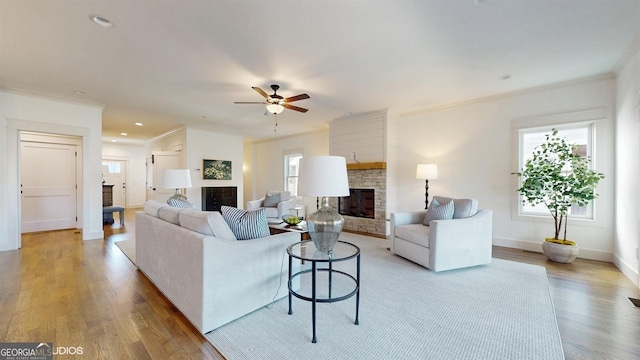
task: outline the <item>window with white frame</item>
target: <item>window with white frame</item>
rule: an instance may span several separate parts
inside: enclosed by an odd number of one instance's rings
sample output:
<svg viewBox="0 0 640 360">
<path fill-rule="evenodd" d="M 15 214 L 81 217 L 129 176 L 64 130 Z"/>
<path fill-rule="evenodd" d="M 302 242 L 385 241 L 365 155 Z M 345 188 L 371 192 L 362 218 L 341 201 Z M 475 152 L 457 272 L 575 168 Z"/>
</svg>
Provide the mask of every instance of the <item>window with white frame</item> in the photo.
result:
<svg viewBox="0 0 640 360">
<path fill-rule="evenodd" d="M 294 154 L 288 154 L 284 156 L 284 176 L 285 182 L 284 186 L 285 190 L 290 192 L 292 196 L 297 196 L 298 186 L 299 162 L 303 155 L 299 153 Z"/>
<path fill-rule="evenodd" d="M 519 146 L 519 169 L 522 169 L 527 160 L 531 158 L 535 149 L 545 141 L 547 134 L 551 134 L 553 128 L 558 129 L 558 136 L 566 138 L 570 144 L 575 146 L 575 152 L 583 156 L 594 158 L 593 153 L 595 147 L 594 140 L 594 123 L 578 123 L 580 124 L 557 125 L 542 127 L 520 129 L 518 142 Z M 530 216 L 549 216 L 549 212 L 545 205 L 541 204 L 534 206 L 528 203 L 523 203 L 522 195 L 518 195 L 519 197 L 518 201 L 519 207 L 518 211 L 519 215 Z M 574 218 L 594 219 L 593 202 L 585 206 L 573 205 L 569 210 L 569 215 Z M 593 162 L 589 165 L 593 168 Z"/>
</svg>

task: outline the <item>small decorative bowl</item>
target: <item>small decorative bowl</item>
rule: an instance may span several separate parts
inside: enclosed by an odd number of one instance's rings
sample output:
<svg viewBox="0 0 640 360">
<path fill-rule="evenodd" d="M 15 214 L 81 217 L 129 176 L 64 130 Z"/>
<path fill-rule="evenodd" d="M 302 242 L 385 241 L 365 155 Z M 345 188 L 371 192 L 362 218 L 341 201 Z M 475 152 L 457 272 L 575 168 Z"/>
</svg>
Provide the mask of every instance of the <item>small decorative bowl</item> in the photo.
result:
<svg viewBox="0 0 640 360">
<path fill-rule="evenodd" d="M 293 226 L 298 225 L 301 221 L 301 220 L 298 216 L 294 215 L 287 214 L 282 216 L 282 220 L 289 225 Z"/>
</svg>

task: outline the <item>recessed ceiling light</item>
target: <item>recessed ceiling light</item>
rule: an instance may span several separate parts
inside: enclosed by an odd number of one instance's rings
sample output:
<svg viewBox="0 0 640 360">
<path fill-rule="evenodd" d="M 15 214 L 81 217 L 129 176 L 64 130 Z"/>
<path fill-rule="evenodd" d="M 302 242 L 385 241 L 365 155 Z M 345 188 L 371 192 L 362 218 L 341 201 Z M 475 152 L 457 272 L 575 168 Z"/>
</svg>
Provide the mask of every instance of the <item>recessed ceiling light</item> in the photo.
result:
<svg viewBox="0 0 640 360">
<path fill-rule="evenodd" d="M 200 118 L 202 119 L 206 119 L 207 117 L 203 115 L 201 115 Z"/>
<path fill-rule="evenodd" d="M 129 135 L 125 132 L 121 132 L 123 133 L 120 133 L 120 135 L 125 136 Z"/>
<path fill-rule="evenodd" d="M 511 78 L 513 76 L 510 74 L 505 74 L 501 76 L 498 78 L 502 80 L 507 80 Z"/>
<path fill-rule="evenodd" d="M 111 140 L 111 142 L 115 143 L 118 141 L 116 140 Z"/>
<path fill-rule="evenodd" d="M 77 90 L 77 91 L 74 92 L 78 95 L 82 95 L 82 96 L 86 95 L 86 93 L 82 91 Z"/>
<path fill-rule="evenodd" d="M 492 1 L 493 0 L 474 0 L 473 3 L 475 5 L 483 5 L 488 3 Z"/>
<path fill-rule="evenodd" d="M 138 126 L 143 126 L 143 124 L 139 122 L 136 122 L 135 125 Z"/>
<path fill-rule="evenodd" d="M 90 18 L 93 22 L 106 29 L 110 28 L 114 25 L 108 19 L 95 15 L 91 16 L 90 17 Z"/>
</svg>

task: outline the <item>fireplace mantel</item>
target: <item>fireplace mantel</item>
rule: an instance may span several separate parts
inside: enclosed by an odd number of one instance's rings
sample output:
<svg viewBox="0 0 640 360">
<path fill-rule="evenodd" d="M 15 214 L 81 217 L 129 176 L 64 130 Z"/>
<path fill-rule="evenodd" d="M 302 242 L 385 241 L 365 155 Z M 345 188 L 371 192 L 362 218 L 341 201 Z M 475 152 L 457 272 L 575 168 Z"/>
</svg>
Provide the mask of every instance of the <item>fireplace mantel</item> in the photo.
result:
<svg viewBox="0 0 640 360">
<path fill-rule="evenodd" d="M 386 169 L 386 162 L 370 162 L 366 163 L 355 163 L 347 164 L 347 170 L 361 170 L 382 169 Z"/>
</svg>

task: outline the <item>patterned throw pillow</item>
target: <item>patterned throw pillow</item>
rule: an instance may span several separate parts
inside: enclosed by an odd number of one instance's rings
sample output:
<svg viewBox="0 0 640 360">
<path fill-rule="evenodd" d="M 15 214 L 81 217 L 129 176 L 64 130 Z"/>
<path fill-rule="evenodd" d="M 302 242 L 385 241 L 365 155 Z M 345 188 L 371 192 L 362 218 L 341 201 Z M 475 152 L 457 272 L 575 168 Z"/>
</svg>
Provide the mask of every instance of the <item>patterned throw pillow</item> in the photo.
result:
<svg viewBox="0 0 640 360">
<path fill-rule="evenodd" d="M 453 219 L 454 209 L 454 201 L 450 200 L 446 203 L 441 205 L 436 199 L 433 199 L 425 216 L 423 223 L 423 225 L 429 226 L 430 221 L 435 220 L 442 220 Z"/>
<path fill-rule="evenodd" d="M 193 206 L 190 202 L 183 200 L 173 198 L 169 198 L 167 201 L 167 202 L 171 207 L 182 208 L 193 208 Z"/>
<path fill-rule="evenodd" d="M 279 202 L 281 201 L 281 194 L 279 193 L 271 194 L 267 193 L 265 196 L 264 205 L 264 207 L 277 207 Z"/>
<path fill-rule="evenodd" d="M 263 208 L 250 211 L 227 206 L 222 206 L 221 209 L 222 216 L 231 229 L 237 240 L 245 240 L 270 236 L 269 228 L 266 216 L 266 210 Z"/>
</svg>

